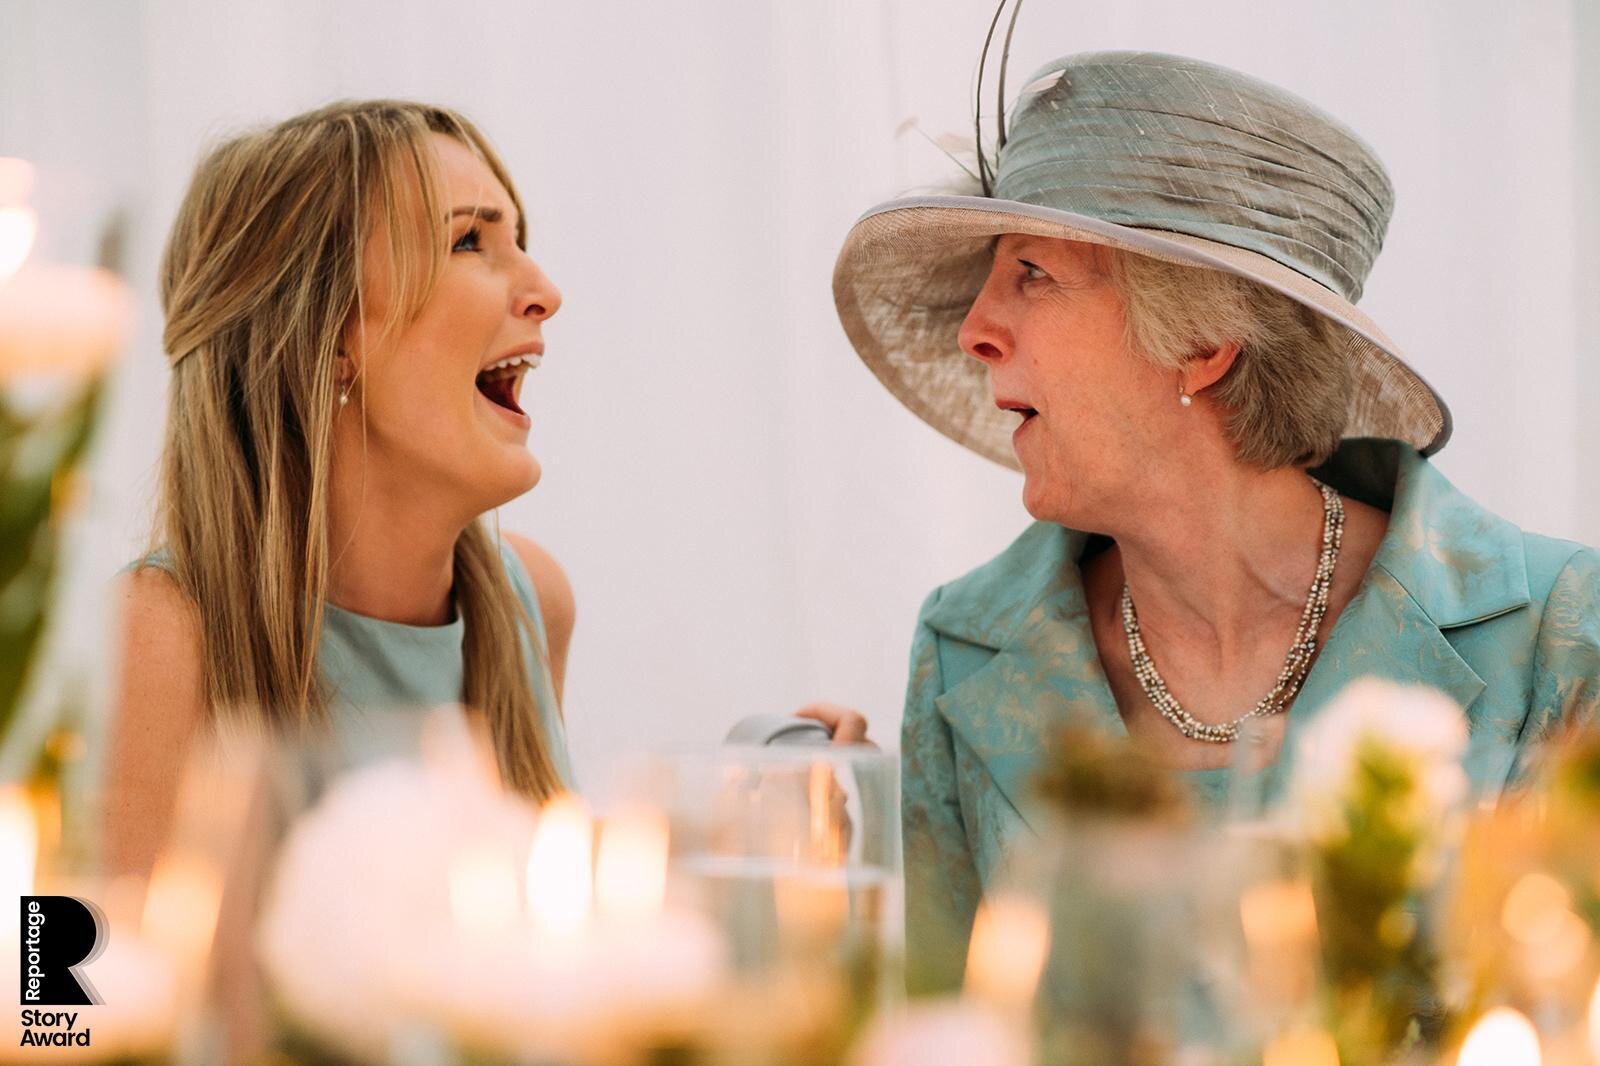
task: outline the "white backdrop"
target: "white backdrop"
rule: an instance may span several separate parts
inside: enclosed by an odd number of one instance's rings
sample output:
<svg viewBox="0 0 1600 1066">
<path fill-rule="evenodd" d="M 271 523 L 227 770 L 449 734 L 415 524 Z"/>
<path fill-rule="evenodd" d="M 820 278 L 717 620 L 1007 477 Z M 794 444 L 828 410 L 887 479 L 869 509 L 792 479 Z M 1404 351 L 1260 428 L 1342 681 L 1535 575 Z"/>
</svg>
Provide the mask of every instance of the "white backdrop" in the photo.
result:
<svg viewBox="0 0 1600 1066">
<path fill-rule="evenodd" d="M 144 307 L 95 468 L 93 508 L 81 530 L 65 653 L 106 657 L 104 577 L 134 554 L 146 521 L 166 386 L 154 296 L 155 260 L 201 145 L 234 129 L 345 96 L 405 95 L 454 105 L 475 118 L 501 148 L 530 208 L 533 252 L 565 292 L 565 308 L 546 328 L 550 356 L 526 388 L 544 483 L 501 511 L 502 524 L 540 538 L 568 567 L 580 604 L 568 683 L 568 720 L 580 776 L 597 782 L 614 752 L 646 744 L 713 741 L 734 718 L 824 698 L 860 706 L 887 747 L 895 743 L 911 622 L 925 591 L 994 555 L 1026 524 L 1016 477 L 958 449 L 902 411 L 858 364 L 833 316 L 828 280 L 838 243 L 859 211 L 905 188 L 949 178 L 953 167 L 918 134 L 895 132 L 910 117 L 931 135 L 970 130 L 969 92 L 991 0 L 719 0 L 500 3 L 0 0 L 0 151 L 41 165 L 42 256 L 83 260 L 106 210 L 125 206 L 134 221 L 128 268 Z M 1030 0 L 1018 26 L 1012 85 L 1055 55 L 1112 46 L 1181 52 L 1243 68 L 1304 94 L 1359 129 L 1389 165 L 1398 191 L 1398 212 L 1363 302 L 1452 405 L 1458 429 L 1438 465 L 1477 498 L 1531 529 L 1600 542 L 1600 504 L 1588 469 L 1597 449 L 1600 208 L 1600 21 L 1589 0 L 1293 2 L 1138 0 L 1115 4 Z"/>
</svg>

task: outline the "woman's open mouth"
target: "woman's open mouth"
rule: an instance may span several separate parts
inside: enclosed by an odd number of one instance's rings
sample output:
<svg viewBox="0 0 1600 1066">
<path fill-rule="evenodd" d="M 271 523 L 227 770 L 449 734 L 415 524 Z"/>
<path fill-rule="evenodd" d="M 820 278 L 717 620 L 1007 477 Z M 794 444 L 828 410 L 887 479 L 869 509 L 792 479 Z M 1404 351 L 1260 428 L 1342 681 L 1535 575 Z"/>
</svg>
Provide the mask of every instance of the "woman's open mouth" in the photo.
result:
<svg viewBox="0 0 1600 1066">
<path fill-rule="evenodd" d="M 1003 410 L 1018 415 L 1020 420 L 1013 434 L 1013 438 L 1038 415 L 1038 411 L 1034 408 L 1026 405 L 1020 401 L 1005 399 L 996 399 L 996 406 Z"/>
<path fill-rule="evenodd" d="M 517 402 L 521 381 L 527 371 L 538 366 L 541 359 L 540 355 L 513 356 L 493 364 L 479 372 L 475 380 L 476 388 L 492 403 L 515 414 L 527 417 Z"/>
</svg>

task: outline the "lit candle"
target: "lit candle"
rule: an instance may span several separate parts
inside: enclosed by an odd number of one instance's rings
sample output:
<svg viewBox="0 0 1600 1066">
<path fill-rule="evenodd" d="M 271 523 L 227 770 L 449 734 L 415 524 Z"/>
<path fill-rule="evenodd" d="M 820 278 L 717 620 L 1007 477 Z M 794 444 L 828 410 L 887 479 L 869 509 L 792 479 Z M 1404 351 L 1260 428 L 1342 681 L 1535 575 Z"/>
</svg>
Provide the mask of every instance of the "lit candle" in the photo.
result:
<svg viewBox="0 0 1600 1066">
<path fill-rule="evenodd" d="M 1597 982 L 1588 1007 L 1587 1016 L 1588 1037 L 1591 1054 L 1595 1061 L 1600 1062 L 1600 982 Z"/>
<path fill-rule="evenodd" d="M 104 365 L 121 345 L 132 316 L 132 303 L 125 286 L 113 275 L 104 270 L 35 263 L 24 266 L 37 235 L 37 218 L 26 204 L 33 177 L 32 167 L 21 159 L 0 159 L 0 383 L 21 375 L 84 376 Z"/>
<path fill-rule="evenodd" d="M 30 263 L 0 285 L 0 382 L 24 375 L 79 377 L 92 373 L 110 360 L 121 344 L 131 320 L 132 306 L 125 286 L 105 270 Z"/>
<path fill-rule="evenodd" d="M 1292 1005 L 1305 1002 L 1315 992 L 1318 946 L 1315 904 L 1309 880 L 1286 878 L 1253 885 L 1242 893 L 1240 901 L 1241 924 L 1248 952 L 1249 978 L 1256 998 L 1259 1002 Z"/>
<path fill-rule="evenodd" d="M 1535 983 L 1546 984 L 1559 981 L 1576 968 L 1587 955 L 1591 939 L 1588 923 L 1573 911 L 1570 893 L 1562 883 L 1547 873 L 1531 872 L 1520 878 L 1507 895 L 1501 913 L 1502 926 L 1520 949 L 1519 956 L 1525 975 Z"/>
<path fill-rule="evenodd" d="M 1034 997 L 1047 955 L 1049 944 L 1048 916 L 1040 902 L 1022 896 L 997 893 L 987 898 L 977 911 L 970 940 L 963 990 L 999 1007 L 1025 1010 Z"/>
<path fill-rule="evenodd" d="M 207 863 L 187 852 L 169 852 L 158 860 L 152 872 L 146 896 L 140 931 L 142 937 L 170 957 L 186 987 L 198 984 L 209 959 L 217 926 L 222 896 L 221 876 Z"/>
<path fill-rule="evenodd" d="M 920 1003 L 878 1019 L 849 1058 L 850 1066 L 924 1066 L 929 1063 L 981 1063 L 985 1066 L 1029 1066 L 1034 1060 L 1026 1030 L 1014 1023 L 1014 1019 L 987 1006 L 967 999 Z"/>
<path fill-rule="evenodd" d="M 665 906 L 668 842 L 666 820 L 655 812 L 635 810 L 601 822 L 592 876 L 594 823 L 580 799 L 564 794 L 546 804 L 539 814 L 527 860 L 526 908 L 520 915 L 507 908 L 507 860 L 495 841 L 466 844 L 452 861 L 449 876 L 454 928 L 440 928 L 422 938 L 425 965 L 402 975 L 397 986 L 408 1011 L 473 1048 L 518 1056 L 604 1056 L 635 1027 L 647 1030 L 681 1017 L 706 1002 L 726 968 L 722 941 L 702 918 Z M 472 936 L 493 930 L 514 934 L 520 925 L 520 935 Z"/>
<path fill-rule="evenodd" d="M 661 913 L 665 904 L 669 841 L 666 820 L 660 813 L 644 809 L 632 809 L 606 819 L 602 826 L 596 870 L 596 902 L 602 915 L 628 921 L 640 921 Z"/>
<path fill-rule="evenodd" d="M 1538 1035 L 1526 1017 L 1511 1008 L 1501 1007 L 1488 1011 L 1471 1029 L 1459 1052 L 1458 1066 L 1540 1066 L 1542 1059 Z"/>
<path fill-rule="evenodd" d="M 70 1008 L 75 1017 L 71 1033 L 91 1032 L 90 1046 L 52 1046 L 37 1058 L 68 1063 L 161 1057 L 172 1044 L 178 1017 L 178 977 L 172 956 L 142 933 L 137 923 L 122 920 L 120 912 L 109 916 L 109 928 L 101 928 L 102 950 L 81 967 L 80 976 L 93 990 L 101 1002 Z M 9 899 L 27 895 L 74 895 L 97 903 L 112 896 L 111 886 L 37 882 L 38 831 L 36 813 L 26 790 L 17 785 L 0 788 L 0 897 Z M 0 958 L 8 962 L 0 968 L 0 1001 L 21 1003 L 20 970 L 14 963 L 20 950 L 20 928 L 14 919 L 0 922 Z M 68 1032 L 64 1025 L 29 1027 L 40 1036 Z M 0 1052 L 0 1062 L 13 1060 Z"/>
<path fill-rule="evenodd" d="M 1049 950 L 1049 922 L 1045 908 L 1039 901 L 1016 893 L 998 892 L 988 895 L 977 909 L 970 938 L 961 1000 L 908 1015 L 902 1024 L 890 1023 L 879 1043 L 869 1041 L 858 1061 L 865 1066 L 896 1066 L 926 1061 L 971 1061 L 1025 1063 L 1032 1060 L 1030 1010 Z"/>
<path fill-rule="evenodd" d="M 706 920 L 666 904 L 667 826 L 660 814 L 634 811 L 601 823 L 595 849 L 595 822 L 579 798 L 562 794 L 536 811 L 519 797 L 488 787 L 480 773 L 459 759 L 421 764 L 399 761 L 354 772 L 334 784 L 320 804 L 292 827 L 274 876 L 260 936 L 263 963 L 286 1007 L 305 1027 L 351 1053 L 380 1058 L 413 1028 L 473 1052 L 518 1058 L 608 1062 L 631 1039 L 702 1019 L 727 969 L 724 943 Z M 316 968 L 302 965 L 307 937 L 321 941 L 326 956 Z"/>
<path fill-rule="evenodd" d="M 1263 1049 L 1262 1066 L 1339 1066 L 1337 1047 L 1333 1039 L 1326 1031 L 1315 1028 L 1300 1028 L 1288 1031 L 1271 1040 Z"/>
<path fill-rule="evenodd" d="M 19 785 L 0 786 L 0 900 L 33 894 L 38 842 L 38 832 L 34 814 L 26 791 Z M 0 924 L 0 929 L 15 932 L 14 923 L 9 918 Z"/>
<path fill-rule="evenodd" d="M 548 802 L 541 811 L 527 865 L 526 895 L 529 915 L 535 932 L 551 942 L 566 943 L 579 938 L 587 922 L 591 905 L 593 828 L 592 821 L 582 801 L 570 794 L 563 794 Z"/>
<path fill-rule="evenodd" d="M 595 896 L 599 911 L 593 951 L 594 964 L 606 974 L 605 982 L 620 1012 L 659 1016 L 687 1008 L 706 997 L 721 976 L 726 962 L 720 937 L 702 916 L 667 906 L 666 896 L 670 835 L 665 817 L 654 811 L 635 809 L 622 812 L 602 822 Z"/>
<path fill-rule="evenodd" d="M 25 160 L 0 157 L 0 285 L 18 270 L 30 252 L 36 236 L 37 224 L 36 215 L 26 206 L 33 179 L 33 168 Z"/>
</svg>

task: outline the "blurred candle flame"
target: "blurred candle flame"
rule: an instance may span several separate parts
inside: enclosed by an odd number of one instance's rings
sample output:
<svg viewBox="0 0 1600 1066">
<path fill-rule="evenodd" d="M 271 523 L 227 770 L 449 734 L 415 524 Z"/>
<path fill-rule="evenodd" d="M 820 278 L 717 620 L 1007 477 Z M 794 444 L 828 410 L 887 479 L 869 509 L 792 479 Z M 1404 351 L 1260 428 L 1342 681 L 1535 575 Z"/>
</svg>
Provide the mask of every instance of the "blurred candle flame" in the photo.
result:
<svg viewBox="0 0 1600 1066">
<path fill-rule="evenodd" d="M 593 837 L 592 821 L 582 800 L 568 792 L 549 800 L 541 810 L 527 864 L 526 895 L 529 914 L 536 932 L 556 940 L 570 940 L 578 936 L 587 922 L 591 905 Z"/>
<path fill-rule="evenodd" d="M 30 252 L 37 233 L 37 220 L 33 212 L 25 207 L 0 208 L 0 284 L 4 282 L 20 268 Z"/>
<path fill-rule="evenodd" d="M 34 812 L 25 788 L 13 785 L 0 787 L 0 899 L 33 894 L 38 845 L 38 830 Z"/>
<path fill-rule="evenodd" d="M 1547 873 L 1532 872 L 1519 879 L 1508 894 L 1502 908 L 1501 920 L 1506 932 L 1522 947 L 1522 964 L 1531 978 L 1541 981 L 1555 981 L 1572 971 L 1587 954 L 1591 937 L 1588 924 L 1572 910 L 1571 894 L 1562 883 Z"/>
<path fill-rule="evenodd" d="M 1589 1003 L 1587 1016 L 1589 1045 L 1591 1053 L 1596 1061 L 1600 1061 L 1600 982 L 1597 983 Z"/>
<path fill-rule="evenodd" d="M 1315 1028 L 1302 1028 L 1288 1031 L 1272 1040 L 1263 1050 L 1262 1066 L 1339 1066 L 1337 1047 L 1333 1039 L 1326 1031 Z"/>
<path fill-rule="evenodd" d="M 510 848 L 489 841 L 466 846 L 453 858 L 448 873 L 448 890 L 452 915 L 457 926 L 475 933 L 492 936 L 506 932 L 515 926 L 519 908 L 517 874 L 514 854 Z"/>
<path fill-rule="evenodd" d="M 1559 930 L 1561 914 L 1570 907 L 1570 894 L 1559 881 L 1545 873 L 1533 872 L 1519 879 L 1508 894 L 1502 908 L 1502 923 L 1508 933 L 1517 940 L 1529 943 L 1544 941 Z"/>
<path fill-rule="evenodd" d="M 596 902 L 602 913 L 628 920 L 646 919 L 662 910 L 665 902 L 669 833 L 665 818 L 657 812 L 639 809 L 622 812 L 604 821 L 601 828 L 596 869 Z"/>
<path fill-rule="evenodd" d="M 1542 1059 L 1538 1036 L 1532 1025 L 1525 1016 L 1511 1008 L 1501 1007 L 1487 1012 L 1471 1029 L 1461 1048 L 1457 1062 L 1459 1066 L 1540 1066 Z"/>
<path fill-rule="evenodd" d="M 35 172 L 31 164 L 19 158 L 0 157 L 0 284 L 19 269 L 31 250 L 37 234 L 37 217 L 27 206 Z"/>
<path fill-rule="evenodd" d="M 816 762 L 810 766 L 808 777 L 808 801 L 810 832 L 810 856 L 816 861 L 829 865 L 844 864 L 848 848 L 848 834 L 845 815 L 845 795 L 837 783 L 833 768 L 825 762 Z"/>
<path fill-rule="evenodd" d="M 1240 905 L 1243 932 L 1252 947 L 1263 950 L 1279 950 L 1293 947 L 1317 938 L 1317 924 L 1315 904 L 1309 881 L 1283 880 L 1251 887 L 1243 893 Z"/>
<path fill-rule="evenodd" d="M 1248 887 L 1240 897 L 1240 918 L 1247 948 L 1249 980 L 1256 997 L 1286 1005 L 1304 1002 L 1315 994 L 1319 945 L 1315 902 L 1309 879 L 1283 878 Z"/>
<path fill-rule="evenodd" d="M 984 902 L 977 911 L 970 942 L 965 978 L 965 990 L 1000 1007 L 1025 1008 L 1032 1000 L 1044 965 L 1049 943 L 1048 917 L 1039 902 L 1016 895 L 996 894 Z"/>
<path fill-rule="evenodd" d="M 151 875 L 144 906 L 141 932 L 145 938 L 167 952 L 189 976 L 194 976 L 210 954 L 222 899 L 222 882 L 218 873 L 196 855 L 171 852 L 159 859 Z"/>
</svg>

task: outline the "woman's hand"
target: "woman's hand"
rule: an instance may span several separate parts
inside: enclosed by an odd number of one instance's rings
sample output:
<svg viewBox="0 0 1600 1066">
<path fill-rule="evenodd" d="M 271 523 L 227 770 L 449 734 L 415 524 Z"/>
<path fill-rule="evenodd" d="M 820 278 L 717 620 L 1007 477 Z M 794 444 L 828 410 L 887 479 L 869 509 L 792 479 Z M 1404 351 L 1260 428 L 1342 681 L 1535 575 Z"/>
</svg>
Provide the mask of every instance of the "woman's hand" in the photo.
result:
<svg viewBox="0 0 1600 1066">
<path fill-rule="evenodd" d="M 830 731 L 833 745 L 867 744 L 874 747 L 878 746 L 867 737 L 868 723 L 863 715 L 852 709 L 829 703 L 818 702 L 806 706 L 795 712 L 796 716 L 818 721 Z"/>
</svg>

